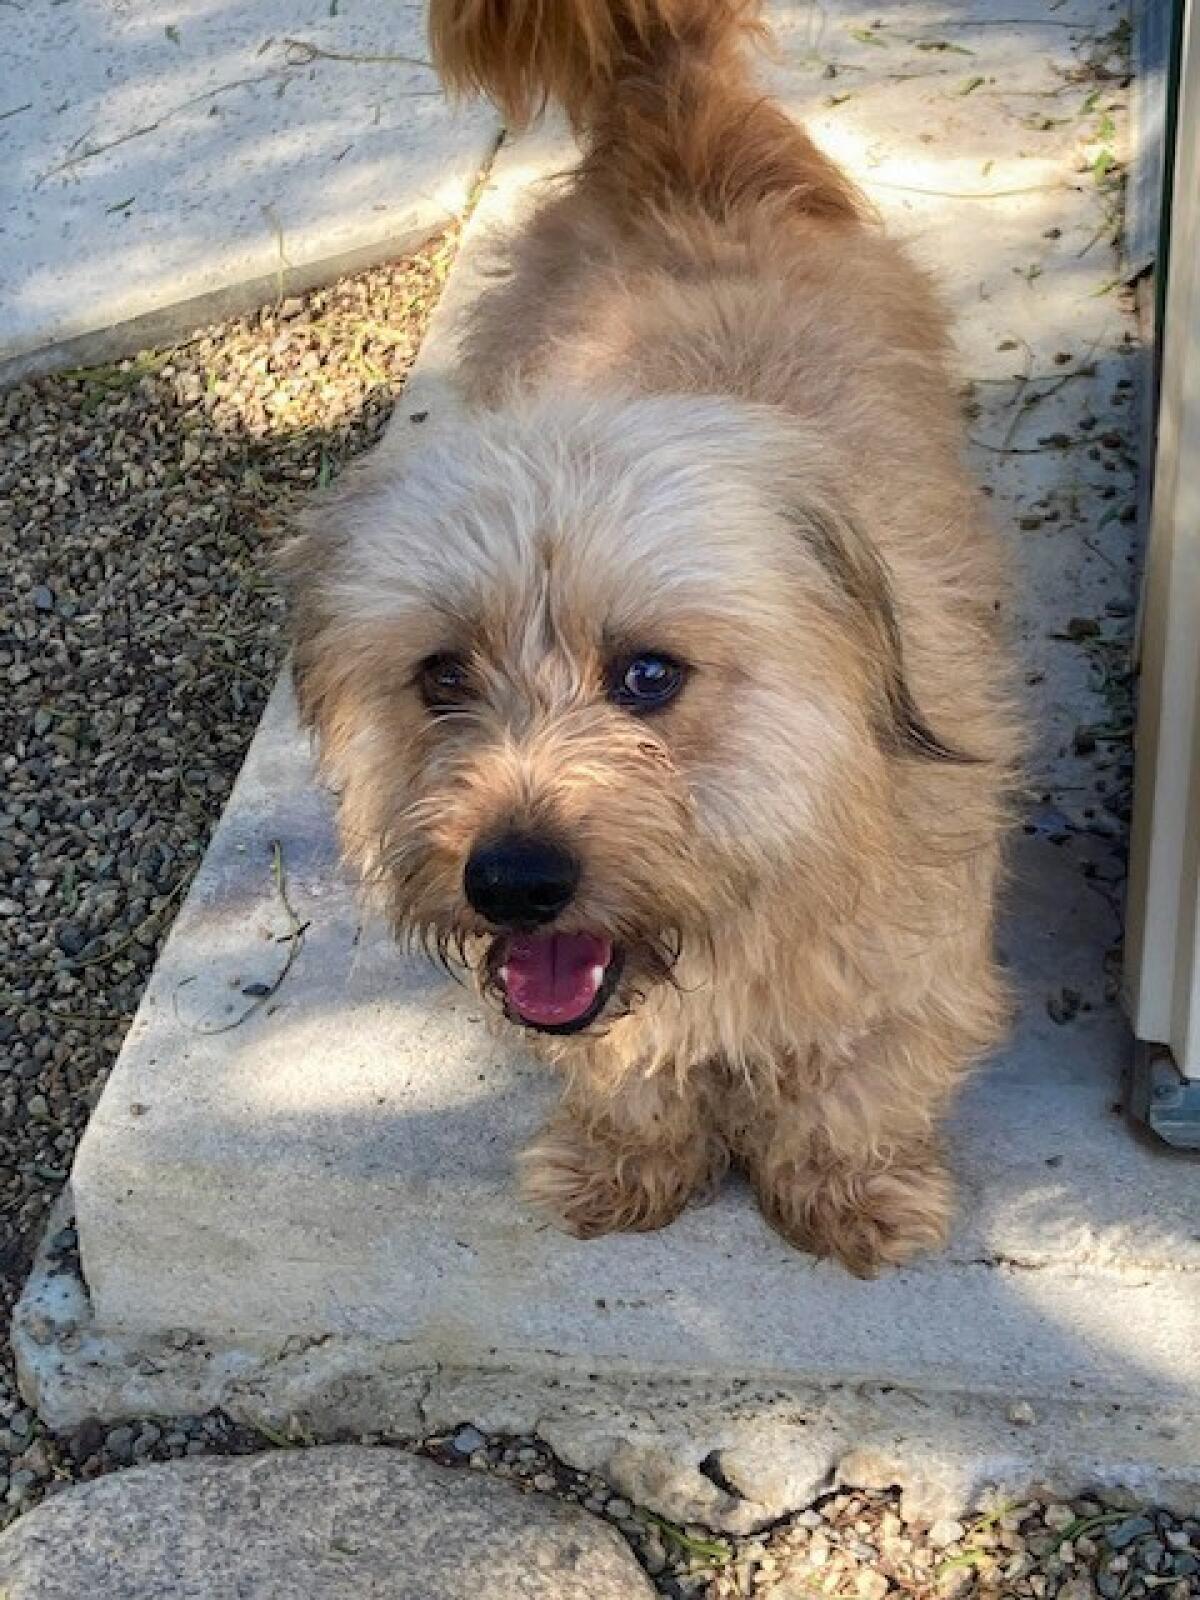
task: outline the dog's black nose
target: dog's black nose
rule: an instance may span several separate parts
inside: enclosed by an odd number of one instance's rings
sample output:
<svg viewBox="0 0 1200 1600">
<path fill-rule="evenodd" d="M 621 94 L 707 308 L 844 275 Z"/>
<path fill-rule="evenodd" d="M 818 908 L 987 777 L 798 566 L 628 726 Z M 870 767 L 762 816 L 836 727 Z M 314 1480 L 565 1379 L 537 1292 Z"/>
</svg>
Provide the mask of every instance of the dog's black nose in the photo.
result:
<svg viewBox="0 0 1200 1600">
<path fill-rule="evenodd" d="M 464 873 L 464 890 L 471 906 L 496 927 L 523 929 L 549 923 L 568 906 L 576 890 L 580 875 L 579 863 L 570 853 L 555 843 L 512 833 L 478 847 L 469 858 Z"/>
</svg>

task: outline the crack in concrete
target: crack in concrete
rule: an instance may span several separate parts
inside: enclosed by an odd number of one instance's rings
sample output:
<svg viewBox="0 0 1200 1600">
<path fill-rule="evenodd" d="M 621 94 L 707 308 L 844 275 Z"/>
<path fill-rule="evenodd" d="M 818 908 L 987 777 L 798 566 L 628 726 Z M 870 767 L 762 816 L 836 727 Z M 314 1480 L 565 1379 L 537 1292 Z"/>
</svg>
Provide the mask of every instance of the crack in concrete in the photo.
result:
<svg viewBox="0 0 1200 1600">
<path fill-rule="evenodd" d="M 435 1361 L 431 1367 L 419 1370 L 416 1374 L 420 1383 L 420 1388 L 414 1402 L 423 1435 L 434 1430 L 431 1416 L 431 1403 L 436 1386 L 443 1376 L 443 1367 L 441 1361 Z"/>
<path fill-rule="evenodd" d="M 1081 1253 L 1071 1260 L 1072 1267 L 1097 1271 L 1145 1285 L 1148 1275 L 1167 1273 L 1180 1276 L 1200 1275 L 1200 1263 L 1182 1262 L 1158 1259 L 1118 1258 L 1112 1255 L 1102 1256 L 1096 1253 Z M 1038 1258 L 1003 1254 L 966 1258 L 960 1265 L 981 1267 L 991 1270 L 1007 1270 L 1026 1273 L 1061 1272 L 1064 1266 L 1063 1256 Z"/>
</svg>

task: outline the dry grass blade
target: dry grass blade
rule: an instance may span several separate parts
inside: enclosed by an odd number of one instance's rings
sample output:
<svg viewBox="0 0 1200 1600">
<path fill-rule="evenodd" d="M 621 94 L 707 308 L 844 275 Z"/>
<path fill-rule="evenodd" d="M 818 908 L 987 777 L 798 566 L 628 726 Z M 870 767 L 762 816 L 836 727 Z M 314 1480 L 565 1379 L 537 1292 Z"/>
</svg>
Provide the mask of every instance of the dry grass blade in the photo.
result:
<svg viewBox="0 0 1200 1600">
<path fill-rule="evenodd" d="M 234 1020 L 212 1027 L 192 1026 L 192 1031 L 207 1036 L 219 1035 L 237 1029 L 272 999 L 286 980 L 302 948 L 308 924 L 299 921 L 289 897 L 281 842 L 277 840 L 272 842 L 272 876 L 277 898 L 289 922 L 289 931 L 277 937 L 275 943 L 288 945 L 286 957 L 273 979 L 243 988 L 243 993 L 251 1001 Z M 194 982 L 193 978 L 181 980 L 180 988 Z"/>
</svg>

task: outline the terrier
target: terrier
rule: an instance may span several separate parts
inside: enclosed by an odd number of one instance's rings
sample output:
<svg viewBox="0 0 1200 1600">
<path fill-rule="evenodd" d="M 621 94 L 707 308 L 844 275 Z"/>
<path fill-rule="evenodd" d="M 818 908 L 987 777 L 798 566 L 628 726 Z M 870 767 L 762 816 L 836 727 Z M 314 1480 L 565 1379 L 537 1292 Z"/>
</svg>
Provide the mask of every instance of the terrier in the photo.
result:
<svg viewBox="0 0 1200 1600">
<path fill-rule="evenodd" d="M 993 907 L 1019 740 L 999 610 L 1003 579 L 997 548 L 962 460 L 963 432 L 948 367 L 947 321 L 926 279 L 876 224 L 850 182 L 752 81 L 744 46 L 760 27 L 755 0 L 431 0 L 433 54 L 450 91 L 486 91 L 514 127 L 557 101 L 580 137 L 581 164 L 551 187 L 467 320 L 460 349 L 464 416 L 410 453 L 370 456 L 308 514 L 284 561 L 294 591 L 297 695 L 339 799 L 344 853 L 374 888 L 395 926 L 471 972 L 493 1010 L 563 1073 L 561 1106 L 521 1160 L 527 1195 L 574 1235 L 661 1228 L 735 1163 L 748 1175 L 766 1219 L 787 1239 L 865 1276 L 944 1242 L 953 1205 L 937 1127 L 966 1071 L 1002 1034 L 1008 1002 L 992 953 Z"/>
</svg>

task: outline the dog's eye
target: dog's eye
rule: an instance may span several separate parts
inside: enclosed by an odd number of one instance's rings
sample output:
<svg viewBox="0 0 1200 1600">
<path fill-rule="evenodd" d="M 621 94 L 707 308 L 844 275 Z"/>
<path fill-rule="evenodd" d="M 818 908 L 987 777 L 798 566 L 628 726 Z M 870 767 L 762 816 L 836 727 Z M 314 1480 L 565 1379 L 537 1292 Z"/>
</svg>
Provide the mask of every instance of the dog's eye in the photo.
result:
<svg viewBox="0 0 1200 1600">
<path fill-rule="evenodd" d="M 665 655 L 647 652 L 627 659 L 618 664 L 610 679 L 610 697 L 616 704 L 635 712 L 651 712 L 664 706 L 678 695 L 686 680 L 686 670 L 682 664 Z"/>
<path fill-rule="evenodd" d="M 418 670 L 417 686 L 426 706 L 431 709 L 447 709 L 461 704 L 472 696 L 472 681 L 468 666 L 461 658 L 448 654 L 441 654 L 428 658 Z"/>
</svg>

